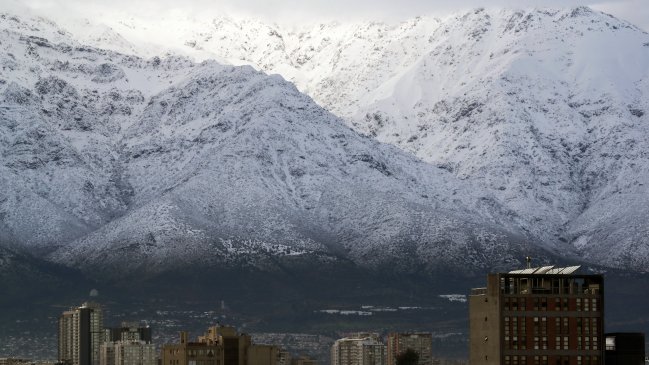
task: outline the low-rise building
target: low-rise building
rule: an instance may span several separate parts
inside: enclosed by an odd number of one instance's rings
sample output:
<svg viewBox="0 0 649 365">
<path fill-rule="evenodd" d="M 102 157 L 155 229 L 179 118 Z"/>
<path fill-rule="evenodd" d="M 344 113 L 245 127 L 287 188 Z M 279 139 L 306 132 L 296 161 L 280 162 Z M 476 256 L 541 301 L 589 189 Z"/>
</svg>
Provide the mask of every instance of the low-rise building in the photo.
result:
<svg viewBox="0 0 649 365">
<path fill-rule="evenodd" d="M 386 346 L 380 340 L 377 334 L 360 333 L 352 335 L 348 337 L 337 340 L 332 346 L 331 353 L 331 365 L 386 365 Z"/>
</svg>

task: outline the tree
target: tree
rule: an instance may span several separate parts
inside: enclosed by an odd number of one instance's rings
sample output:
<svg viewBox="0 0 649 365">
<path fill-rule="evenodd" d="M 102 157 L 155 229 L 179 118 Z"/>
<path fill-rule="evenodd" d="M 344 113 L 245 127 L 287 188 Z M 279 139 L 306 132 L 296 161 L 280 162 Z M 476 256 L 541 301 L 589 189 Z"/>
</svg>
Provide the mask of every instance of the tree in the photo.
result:
<svg viewBox="0 0 649 365">
<path fill-rule="evenodd" d="M 396 356 L 396 365 L 418 365 L 419 357 L 418 353 L 413 350 L 410 348 Z"/>
</svg>

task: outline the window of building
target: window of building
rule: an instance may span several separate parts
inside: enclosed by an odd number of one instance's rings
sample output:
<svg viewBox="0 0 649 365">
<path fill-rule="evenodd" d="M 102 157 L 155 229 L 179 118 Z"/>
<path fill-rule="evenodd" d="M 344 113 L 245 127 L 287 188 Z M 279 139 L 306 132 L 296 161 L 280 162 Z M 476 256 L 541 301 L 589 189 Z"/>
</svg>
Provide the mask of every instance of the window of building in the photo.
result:
<svg viewBox="0 0 649 365">
<path fill-rule="evenodd" d="M 559 294 L 560 292 L 560 282 L 561 280 L 557 278 L 553 279 L 552 279 L 551 283 L 552 291 L 553 294 Z"/>
<path fill-rule="evenodd" d="M 563 317 L 562 322 L 562 334 L 566 334 L 570 333 L 569 328 L 569 318 L 567 317 Z"/>
<path fill-rule="evenodd" d="M 577 333 L 577 334 L 581 335 L 583 330 L 583 322 L 582 318 L 578 317 L 577 319 L 576 317 Z"/>
<path fill-rule="evenodd" d="M 582 311 L 582 299 L 580 298 L 576 298 L 576 310 L 578 311 Z"/>
</svg>

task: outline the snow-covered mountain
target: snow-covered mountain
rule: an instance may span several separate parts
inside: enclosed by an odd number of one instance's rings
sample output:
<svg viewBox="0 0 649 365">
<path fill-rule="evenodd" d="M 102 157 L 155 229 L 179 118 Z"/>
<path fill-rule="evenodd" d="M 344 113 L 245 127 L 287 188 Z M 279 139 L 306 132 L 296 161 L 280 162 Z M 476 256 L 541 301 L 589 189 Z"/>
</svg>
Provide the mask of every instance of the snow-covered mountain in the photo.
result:
<svg viewBox="0 0 649 365">
<path fill-rule="evenodd" d="M 59 262 L 100 273 L 150 273 L 193 263 L 209 265 L 232 263 L 272 267 L 277 258 L 298 256 L 320 261 L 349 260 L 366 267 L 399 266 L 417 271 L 453 267 L 481 268 L 505 265 L 536 250 L 549 250 L 612 266 L 646 270 L 649 257 L 646 199 L 647 98 L 649 65 L 649 36 L 631 25 L 584 7 L 565 10 L 489 11 L 481 9 L 444 19 L 422 17 L 401 23 L 331 23 L 289 28 L 254 20 L 220 16 L 166 24 L 165 30 L 136 17 L 124 17 L 115 23 L 65 23 L 72 33 L 43 18 L 6 14 L 1 18 L 2 36 L 2 176 L 4 196 L 0 201 L 6 241 L 29 247 Z M 153 55 L 161 50 L 220 60 L 198 64 L 178 56 L 141 58 L 127 54 Z M 394 148 L 355 133 L 299 91 L 340 116 L 355 130 L 400 148 Z M 166 49 L 133 37 L 149 32 L 165 38 Z M 278 73 L 297 84 L 297 89 L 278 76 L 267 76 L 248 67 L 225 66 L 221 63 L 248 64 L 269 73 Z"/>
<path fill-rule="evenodd" d="M 1 179 L 0 207 L 3 243 L 37 252 L 51 260 L 84 270 L 97 277 L 145 276 L 189 266 L 249 265 L 274 270 L 282 256 L 318 262 L 342 260 L 367 268 L 389 267 L 398 270 L 438 270 L 453 267 L 471 270 L 511 265 L 527 252 L 542 252 L 546 249 L 518 223 L 510 220 L 510 214 L 494 197 L 448 171 L 426 163 L 397 148 L 358 134 L 278 75 L 270 76 L 248 67 L 226 66 L 210 61 L 197 64 L 180 57 L 144 59 L 78 44 L 62 29 L 48 20 L 2 14 L 0 63 Z"/>
<path fill-rule="evenodd" d="M 646 270 L 649 260 L 647 172 L 649 89 L 649 35 L 635 26 L 585 7 L 565 9 L 493 10 L 480 9 L 440 19 L 425 16 L 394 24 L 385 22 L 329 23 L 305 26 L 285 26 L 254 19 L 240 19 L 219 14 L 183 19 L 163 19 L 164 30 L 147 20 L 133 15 L 104 20 L 107 37 L 85 37 L 85 41 L 126 52 L 143 42 L 133 35 L 148 35 L 154 44 L 160 38 L 168 44 L 147 47 L 146 51 L 165 49 L 199 58 L 214 58 L 234 64 L 249 64 L 268 73 L 279 73 L 325 108 L 344 118 L 352 128 L 409 152 L 496 197 L 513 222 L 549 246 L 564 249 L 567 244 L 592 261 L 608 265 Z"/>
</svg>

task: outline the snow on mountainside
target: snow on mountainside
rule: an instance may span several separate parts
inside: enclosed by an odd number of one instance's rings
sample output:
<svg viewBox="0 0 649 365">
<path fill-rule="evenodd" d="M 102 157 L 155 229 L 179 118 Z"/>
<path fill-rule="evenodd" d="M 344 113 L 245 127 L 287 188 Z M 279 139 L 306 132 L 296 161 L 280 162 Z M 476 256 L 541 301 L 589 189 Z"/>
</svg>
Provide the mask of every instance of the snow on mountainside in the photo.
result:
<svg viewBox="0 0 649 365">
<path fill-rule="evenodd" d="M 479 9 L 443 19 L 420 17 L 397 24 L 379 22 L 339 23 L 334 22 L 308 26 L 284 26 L 251 19 L 238 19 L 218 14 L 189 19 L 165 19 L 164 39 L 171 44 L 168 48 L 200 58 L 212 57 L 236 64 L 248 64 L 270 73 L 280 73 L 326 108 L 344 118 L 354 129 L 407 151 L 496 196 L 515 223 L 550 247 L 562 248 L 567 242 L 585 257 L 601 264 L 646 270 L 649 263 L 649 237 L 645 223 L 649 215 L 647 186 L 649 162 L 647 157 L 649 106 L 649 35 L 631 24 L 585 7 L 567 9 L 493 10 Z M 134 34 L 149 34 L 153 39 L 160 28 L 144 19 L 132 16 L 105 20 L 113 32 L 131 40 Z M 127 51 L 119 42 L 95 43 Z"/>
<path fill-rule="evenodd" d="M 249 265 L 273 268 L 275 257 L 304 257 L 309 260 L 349 260 L 364 267 L 422 271 L 458 267 L 469 269 L 509 266 L 527 253 L 544 250 L 492 195 L 482 193 L 478 185 L 457 178 L 448 171 L 423 162 L 393 146 L 382 144 L 355 132 L 279 76 L 268 76 L 249 67 L 224 66 L 211 61 L 198 64 L 179 57 L 145 59 L 85 46 L 69 38 L 69 33 L 46 19 L 0 14 L 0 107 L 2 190 L 0 197 L 1 243 L 40 252 L 54 261 L 83 269 L 97 277 L 120 277 L 135 274 L 151 275 L 189 265 Z"/>
</svg>

